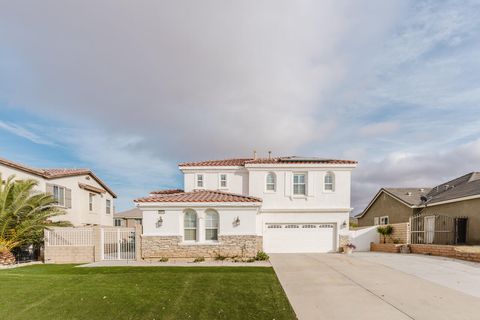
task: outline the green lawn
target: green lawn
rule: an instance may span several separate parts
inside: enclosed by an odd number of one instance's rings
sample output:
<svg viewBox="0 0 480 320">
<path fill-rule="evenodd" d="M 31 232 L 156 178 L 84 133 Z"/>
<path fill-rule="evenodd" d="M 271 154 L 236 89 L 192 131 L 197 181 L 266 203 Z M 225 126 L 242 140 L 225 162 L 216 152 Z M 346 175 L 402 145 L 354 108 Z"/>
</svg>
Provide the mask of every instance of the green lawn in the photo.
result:
<svg viewBox="0 0 480 320">
<path fill-rule="evenodd" d="M 50 320 L 57 319 L 191 319 L 295 319 L 295 315 L 280 285 L 272 268 L 260 267 L 123 267 L 97 268 L 78 268 L 71 265 L 38 265 L 0 271 L 0 319 L 46 319 Z"/>
</svg>

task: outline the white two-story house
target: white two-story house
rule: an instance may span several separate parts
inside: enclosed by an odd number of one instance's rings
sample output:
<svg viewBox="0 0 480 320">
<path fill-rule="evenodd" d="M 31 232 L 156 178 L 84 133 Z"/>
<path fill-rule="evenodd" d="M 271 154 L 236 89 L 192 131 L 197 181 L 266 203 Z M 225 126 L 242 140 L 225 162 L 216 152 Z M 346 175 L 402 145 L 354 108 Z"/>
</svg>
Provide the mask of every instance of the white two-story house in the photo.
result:
<svg viewBox="0 0 480 320">
<path fill-rule="evenodd" d="M 97 225 L 104 226 L 113 226 L 114 200 L 116 196 L 108 186 L 89 169 L 43 169 L 30 167 L 8 160 L 0 158 L 0 173 L 3 181 L 13 174 L 16 180 L 34 179 L 39 183 L 35 191 L 50 193 L 55 199 L 58 206 L 65 210 L 66 214 L 61 216 L 55 217 L 51 220 L 58 221 L 68 221 L 75 226 Z"/>
<path fill-rule="evenodd" d="M 184 258 L 202 256 L 207 257 L 239 255 L 252 256 L 262 250 L 269 253 L 312 252 L 332 252 L 338 250 L 342 237 L 348 234 L 349 213 L 353 210 L 350 205 L 351 172 L 357 166 L 357 161 L 297 157 L 259 158 L 219 160 L 181 163 L 179 167 L 184 176 L 184 190 L 169 190 L 153 192 L 148 196 L 134 201 L 143 212 L 143 229 L 142 244 L 143 258 L 150 259 L 161 257 Z"/>
</svg>

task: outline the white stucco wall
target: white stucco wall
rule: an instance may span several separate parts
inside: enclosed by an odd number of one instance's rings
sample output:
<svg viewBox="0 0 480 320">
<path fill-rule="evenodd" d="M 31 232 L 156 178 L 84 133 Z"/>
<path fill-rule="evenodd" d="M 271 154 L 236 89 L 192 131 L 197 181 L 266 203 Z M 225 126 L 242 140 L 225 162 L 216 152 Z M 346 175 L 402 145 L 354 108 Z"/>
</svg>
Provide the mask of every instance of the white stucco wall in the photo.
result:
<svg viewBox="0 0 480 320">
<path fill-rule="evenodd" d="M 61 186 L 72 190 L 72 208 L 64 208 L 66 215 L 61 216 L 51 219 L 55 221 L 61 220 L 64 221 L 69 221 L 75 226 L 79 226 L 87 224 L 92 224 L 108 226 L 113 226 L 114 197 L 107 192 L 103 194 L 95 194 L 94 201 L 94 209 L 91 213 L 88 208 L 89 200 L 88 196 L 90 192 L 80 188 L 78 184 L 81 183 L 103 189 L 99 183 L 89 175 L 73 176 L 54 179 L 48 179 L 0 164 L 0 172 L 3 180 L 7 179 L 10 175 L 15 175 L 16 180 L 29 179 L 37 180 L 39 184 L 36 190 L 42 192 L 46 192 L 46 187 L 47 183 Z M 111 213 L 106 215 L 106 199 L 111 200 Z"/>
<path fill-rule="evenodd" d="M 257 230 L 257 217 L 258 207 L 219 207 L 211 206 L 207 207 L 201 206 L 189 206 L 188 209 L 192 209 L 196 211 L 197 215 L 197 225 L 199 236 L 199 243 L 204 239 L 205 219 L 205 213 L 207 209 L 212 209 L 218 212 L 219 216 L 219 235 L 255 235 Z M 183 236 L 183 229 L 184 213 L 187 207 L 156 207 L 147 203 L 148 207 L 143 207 L 140 203 L 139 207 L 143 212 L 143 235 L 148 236 Z M 164 221 L 161 226 L 156 226 L 160 215 Z M 234 225 L 234 219 L 237 217 L 241 220 L 239 225 Z M 159 215 L 158 210 L 164 210 L 166 213 Z"/>
<path fill-rule="evenodd" d="M 184 170 L 184 191 L 189 192 L 195 189 L 218 190 L 226 192 L 244 195 L 248 195 L 248 185 L 249 187 L 248 178 L 249 178 L 248 173 L 244 168 L 236 168 L 232 169 L 227 167 L 223 168 L 200 168 L 193 170 Z M 198 188 L 196 182 L 197 182 L 196 178 L 197 174 L 203 174 L 204 178 L 204 188 Z M 227 187 L 225 188 L 220 187 L 220 174 L 227 174 Z"/>
</svg>

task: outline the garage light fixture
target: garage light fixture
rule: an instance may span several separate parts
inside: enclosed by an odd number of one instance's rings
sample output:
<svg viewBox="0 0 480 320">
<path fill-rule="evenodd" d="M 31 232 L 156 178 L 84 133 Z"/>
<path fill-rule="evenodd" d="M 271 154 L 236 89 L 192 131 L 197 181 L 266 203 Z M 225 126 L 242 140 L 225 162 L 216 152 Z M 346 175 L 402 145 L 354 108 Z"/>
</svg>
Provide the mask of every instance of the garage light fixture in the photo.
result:
<svg viewBox="0 0 480 320">
<path fill-rule="evenodd" d="M 239 225 L 240 225 L 240 220 L 238 215 L 235 219 L 234 217 L 233 223 L 233 227 L 234 225 L 235 227 Z"/>
</svg>

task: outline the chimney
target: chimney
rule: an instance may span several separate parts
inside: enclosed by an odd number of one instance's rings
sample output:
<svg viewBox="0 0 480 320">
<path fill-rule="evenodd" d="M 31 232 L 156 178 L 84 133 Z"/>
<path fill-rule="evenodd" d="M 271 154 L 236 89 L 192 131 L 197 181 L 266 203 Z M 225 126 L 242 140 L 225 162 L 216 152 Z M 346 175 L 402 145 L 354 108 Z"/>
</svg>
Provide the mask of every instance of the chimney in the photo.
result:
<svg viewBox="0 0 480 320">
<path fill-rule="evenodd" d="M 271 159 L 271 155 L 272 151 L 268 151 L 268 159 Z"/>
<path fill-rule="evenodd" d="M 253 159 L 256 160 L 257 158 L 257 153 L 255 149 L 253 152 Z"/>
</svg>

